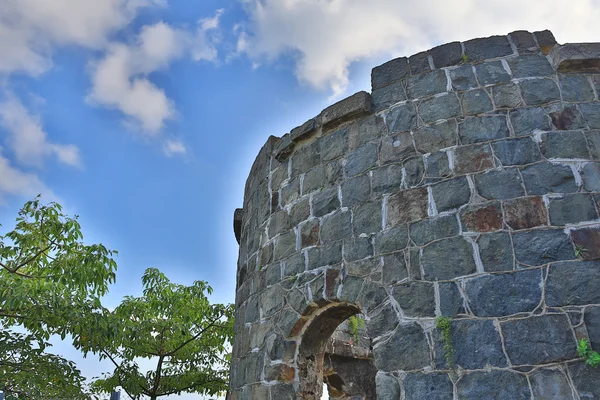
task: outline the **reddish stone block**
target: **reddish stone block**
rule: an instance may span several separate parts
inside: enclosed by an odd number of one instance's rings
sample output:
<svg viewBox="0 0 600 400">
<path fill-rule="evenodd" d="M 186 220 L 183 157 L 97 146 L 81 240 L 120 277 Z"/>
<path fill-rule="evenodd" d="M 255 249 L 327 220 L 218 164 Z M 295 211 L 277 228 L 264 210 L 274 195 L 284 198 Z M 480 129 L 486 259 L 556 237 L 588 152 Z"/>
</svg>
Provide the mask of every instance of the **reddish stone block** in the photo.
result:
<svg viewBox="0 0 600 400">
<path fill-rule="evenodd" d="M 487 203 L 475 206 L 469 207 L 461 212 L 461 221 L 463 226 L 463 230 L 475 232 L 490 232 L 499 230 L 503 228 L 502 211 L 500 202 L 495 202 L 491 203 Z"/>
<path fill-rule="evenodd" d="M 331 298 L 335 296 L 337 292 L 337 280 L 340 275 L 340 271 L 335 269 L 330 269 L 326 271 L 325 284 L 325 293 L 327 298 Z"/>
<path fill-rule="evenodd" d="M 546 226 L 548 218 L 546 208 L 541 197 L 536 196 L 532 197 L 525 197 L 508 200 L 504 202 L 504 210 L 506 223 L 513 229 L 516 230 L 526 229 L 541 226 Z"/>
<path fill-rule="evenodd" d="M 576 249 L 576 253 L 582 258 L 588 260 L 593 260 L 600 259 L 600 227 L 596 227 L 592 228 L 586 228 L 577 230 L 570 232 Z"/>
<path fill-rule="evenodd" d="M 427 217 L 428 201 L 428 195 L 427 188 L 416 188 L 418 189 L 406 190 L 391 196 L 388 200 L 387 209 L 387 226 L 389 227 L 396 226 L 403 223 L 415 221 L 426 218 Z"/>
</svg>

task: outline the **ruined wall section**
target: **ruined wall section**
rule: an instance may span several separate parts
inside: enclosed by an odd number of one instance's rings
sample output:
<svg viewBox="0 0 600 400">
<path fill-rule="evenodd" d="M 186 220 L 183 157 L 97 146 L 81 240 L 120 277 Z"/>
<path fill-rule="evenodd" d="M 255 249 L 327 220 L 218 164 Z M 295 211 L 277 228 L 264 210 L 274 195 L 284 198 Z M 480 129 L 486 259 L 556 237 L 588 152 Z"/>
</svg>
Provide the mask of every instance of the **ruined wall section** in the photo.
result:
<svg viewBox="0 0 600 400">
<path fill-rule="evenodd" d="M 236 333 L 230 382 L 232 399 L 280 399 L 310 398 L 303 381 L 319 377 L 305 376 L 302 353 L 305 332 L 315 332 L 313 321 L 335 321 L 335 317 L 319 318 L 329 312 L 342 320 L 358 311 L 366 315 L 377 373 L 377 392 L 380 399 L 461 398 L 561 399 L 600 398 L 599 371 L 586 367 L 576 354 L 577 338 L 588 337 L 596 350 L 600 350 L 600 58 L 600 44 L 557 46 L 550 31 L 530 33 L 522 31 L 507 35 L 446 44 L 408 58 L 395 59 L 372 70 L 372 94 L 360 92 L 328 108 L 318 116 L 280 138 L 270 137 L 258 156 L 247 181 L 243 212 L 239 212 L 240 242 L 236 304 Z M 445 361 L 444 344 L 434 318 L 441 316 L 452 317 L 450 364 Z"/>
</svg>

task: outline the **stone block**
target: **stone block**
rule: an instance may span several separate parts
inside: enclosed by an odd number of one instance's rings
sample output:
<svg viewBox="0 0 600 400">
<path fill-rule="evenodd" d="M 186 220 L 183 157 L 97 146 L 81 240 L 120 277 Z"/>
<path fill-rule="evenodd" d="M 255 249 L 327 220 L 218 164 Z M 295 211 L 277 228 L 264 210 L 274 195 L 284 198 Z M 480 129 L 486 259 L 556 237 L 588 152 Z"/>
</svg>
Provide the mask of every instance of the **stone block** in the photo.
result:
<svg viewBox="0 0 600 400">
<path fill-rule="evenodd" d="M 428 201 L 428 195 L 427 188 L 417 188 L 400 192 L 390 196 L 387 205 L 387 215 L 386 226 L 394 226 L 408 222 L 416 221 L 427 217 Z"/>
<path fill-rule="evenodd" d="M 503 57 L 514 53 L 506 36 L 490 36 L 492 37 L 474 39 L 464 42 L 465 52 L 470 61 L 478 61 L 500 57 Z"/>
<path fill-rule="evenodd" d="M 371 338 L 376 338 L 393 330 L 394 330 L 398 323 L 398 318 L 394 309 L 390 302 L 382 307 L 382 311 L 378 313 L 370 318 L 366 323 L 367 332 Z"/>
<path fill-rule="evenodd" d="M 297 253 L 283 261 L 283 276 L 285 277 L 294 276 L 300 273 L 305 271 L 306 267 L 306 263 L 305 258 L 303 253 Z"/>
<path fill-rule="evenodd" d="M 431 126 L 424 126 L 414 131 L 413 137 L 417 150 L 423 153 L 428 153 L 439 150 L 443 148 L 451 147 L 457 145 L 457 123 L 455 119 L 451 119 Z"/>
<path fill-rule="evenodd" d="M 492 95 L 496 108 L 500 109 L 507 108 L 515 108 L 521 106 L 522 102 L 520 88 L 517 84 L 511 83 L 507 84 L 496 86 L 492 88 Z"/>
<path fill-rule="evenodd" d="M 572 240 L 576 249 L 579 249 L 580 257 L 587 260 L 596 260 L 600 259 L 600 227 L 590 227 L 588 228 L 584 228 L 571 231 Z"/>
<path fill-rule="evenodd" d="M 357 238 L 349 238 L 344 241 L 344 260 L 349 261 L 353 261 L 363 259 L 367 257 L 371 257 L 373 254 L 373 247 L 372 242 L 370 237 L 359 237 Z"/>
<path fill-rule="evenodd" d="M 410 279 L 415 280 L 421 280 L 421 264 L 420 249 L 416 248 L 409 248 L 408 251 L 408 266 L 407 264 Z"/>
<path fill-rule="evenodd" d="M 382 137 L 381 142 L 379 156 L 381 164 L 396 163 L 401 162 L 405 159 L 416 154 L 416 151 L 413 144 L 412 136 L 410 132 L 405 132 L 390 136 Z"/>
<path fill-rule="evenodd" d="M 305 197 L 298 201 L 290 207 L 290 226 L 297 226 L 299 223 L 308 219 L 310 215 L 310 201 L 309 197 Z"/>
<path fill-rule="evenodd" d="M 463 122 L 459 124 L 459 136 L 462 144 L 470 144 L 505 138 L 509 136 L 509 132 L 506 117 L 504 116 L 485 116 L 481 117 L 467 117 Z"/>
<path fill-rule="evenodd" d="M 415 108 L 412 102 L 393 107 L 386 115 L 385 119 L 389 133 L 409 131 L 417 126 L 417 117 Z"/>
<path fill-rule="evenodd" d="M 454 237 L 456 238 L 444 239 L 431 243 L 423 249 L 421 261 L 425 275 L 423 278 L 427 280 L 449 280 L 457 277 L 471 274 L 476 271 L 476 266 L 473 257 L 473 246 L 461 237 Z"/>
<path fill-rule="evenodd" d="M 431 70 L 429 63 L 429 56 L 427 52 L 422 52 L 416 54 L 409 57 L 409 65 L 412 75 L 416 75 Z"/>
<path fill-rule="evenodd" d="M 399 190 L 402 183 L 402 166 L 397 164 L 392 164 L 372 170 L 372 186 L 373 194 L 376 196 L 386 193 L 394 193 Z"/>
<path fill-rule="evenodd" d="M 451 210 L 456 209 L 468 203 L 471 197 L 471 193 L 468 182 L 467 177 L 459 177 L 444 181 L 431 186 L 433 196 L 438 212 L 450 211 Z"/>
<path fill-rule="evenodd" d="M 269 222 L 268 229 L 269 237 L 272 238 L 285 231 L 289 230 L 291 226 L 288 213 L 284 210 L 282 210 L 272 214 Z"/>
<path fill-rule="evenodd" d="M 579 362 L 569 365 L 569 372 L 575 388 L 581 400 L 591 400 L 600 398 L 600 387 L 597 383 L 600 379 L 600 369 L 596 368 L 591 368 L 583 362 Z"/>
<path fill-rule="evenodd" d="M 428 155 L 425 159 L 426 167 L 426 175 L 429 181 L 437 181 L 448 177 L 452 175 L 452 170 L 450 169 L 448 157 L 447 153 L 444 151 L 439 151 Z"/>
<path fill-rule="evenodd" d="M 411 370 L 420 369 L 430 364 L 429 353 L 429 347 L 423 329 L 415 322 L 399 325 L 391 336 L 384 342 L 376 343 L 373 350 L 375 365 L 379 371 L 388 372 L 402 370 Z"/>
<path fill-rule="evenodd" d="M 378 307 L 384 300 L 388 298 L 388 294 L 383 286 L 379 284 L 367 281 L 364 286 L 363 289 L 360 293 L 357 301 L 361 306 L 364 313 L 367 314 Z"/>
<path fill-rule="evenodd" d="M 459 234 L 459 228 L 456 216 L 452 215 L 448 215 L 422 220 L 410 225 L 410 236 L 412 240 L 416 245 L 421 246 L 425 245 L 435 240 L 455 236 Z"/>
<path fill-rule="evenodd" d="M 541 49 L 544 55 L 548 55 L 550 51 L 557 43 L 552 33 L 548 30 L 541 31 L 537 31 L 533 33 L 536 38 L 537 42 Z"/>
<path fill-rule="evenodd" d="M 520 54 L 526 54 L 531 52 L 535 52 L 539 51 L 537 44 L 533 36 L 530 32 L 523 30 L 510 32 L 509 36 Z"/>
<path fill-rule="evenodd" d="M 545 133 L 542 137 L 541 151 L 544 156 L 549 159 L 555 158 L 564 159 L 589 159 L 590 157 L 585 136 L 582 131 L 558 131 Z"/>
<path fill-rule="evenodd" d="M 582 193 L 566 194 L 562 197 L 554 197 L 550 198 L 549 210 L 550 220 L 551 224 L 555 226 L 562 226 L 566 224 L 575 224 L 581 222 L 594 220 L 598 218 L 598 214 L 593 200 L 591 195 Z"/>
<path fill-rule="evenodd" d="M 292 155 L 291 164 L 292 162 L 291 177 L 296 177 L 301 174 L 306 172 L 320 163 L 320 157 L 318 143 L 312 143 L 301 148 L 295 153 Z"/>
<path fill-rule="evenodd" d="M 563 98 L 564 101 L 573 102 L 593 101 L 595 98 L 593 89 L 589 81 L 586 76 L 578 75 L 559 75 L 559 80 Z"/>
<path fill-rule="evenodd" d="M 387 108 L 399 102 L 407 100 L 406 87 L 406 80 L 402 80 L 390 84 L 386 86 L 373 90 L 372 96 L 374 111 L 377 112 Z"/>
<path fill-rule="evenodd" d="M 315 131 L 317 127 L 317 121 L 313 118 L 301 125 L 291 130 L 290 135 L 291 142 L 295 142 L 306 138 L 311 136 Z"/>
<path fill-rule="evenodd" d="M 523 136 L 532 134 L 534 131 L 539 130 L 543 131 L 550 130 L 551 127 L 550 118 L 546 110 L 542 108 L 521 108 L 514 110 L 509 113 L 511 124 L 514 130 L 516 136 Z"/>
<path fill-rule="evenodd" d="M 526 376 L 509 371 L 495 370 L 488 372 L 476 372 L 470 373 L 463 377 L 457 384 L 457 391 L 460 399 L 469 400 L 479 400 L 483 399 L 490 400 L 530 400 L 531 396 Z"/>
<path fill-rule="evenodd" d="M 307 172 L 304 176 L 302 187 L 302 195 L 310 193 L 318 189 L 321 189 L 326 186 L 329 186 L 342 177 L 342 169 L 341 160 L 340 160 L 318 165 Z"/>
<path fill-rule="evenodd" d="M 348 146 L 348 140 L 347 129 L 341 129 L 320 139 L 320 146 L 321 160 L 326 162 L 340 157 L 346 153 Z"/>
<path fill-rule="evenodd" d="M 442 316 L 446 316 L 453 317 L 459 314 L 463 314 L 466 312 L 464 306 L 464 300 L 457 285 L 453 282 L 440 282 L 439 284 L 440 312 Z"/>
<path fill-rule="evenodd" d="M 475 175 L 474 180 L 477 191 L 483 198 L 490 199 L 509 199 L 524 196 L 525 194 L 521 178 L 517 169 L 511 168 L 512 169 L 495 170 Z"/>
<path fill-rule="evenodd" d="M 508 60 L 508 63 L 514 78 L 525 78 L 549 76 L 554 74 L 554 69 L 546 57 L 536 54 L 525 55 L 512 59 Z"/>
<path fill-rule="evenodd" d="M 600 273 L 600 262 L 596 261 L 583 261 L 581 262 L 567 262 L 557 263 L 550 266 L 546 286 L 546 304 L 551 307 L 573 306 L 600 303 L 600 286 L 597 278 Z"/>
<path fill-rule="evenodd" d="M 581 177 L 582 177 L 584 189 L 591 192 L 600 192 L 600 163 L 596 162 L 586 163 L 582 169 L 580 173 Z"/>
<path fill-rule="evenodd" d="M 417 399 L 421 398 L 429 400 L 445 400 L 453 398 L 453 384 L 447 374 L 439 373 L 410 373 L 405 376 L 403 383 L 405 395 L 405 399 Z M 388 397 L 385 399 L 392 399 L 392 397 Z M 399 397 L 394 397 L 393 399 L 401 398 Z"/>
<path fill-rule="evenodd" d="M 339 211 L 332 214 L 323 219 L 321 223 L 320 234 L 320 238 L 322 243 L 339 240 L 352 236 L 352 224 L 351 213 L 348 211 Z"/>
<path fill-rule="evenodd" d="M 425 171 L 425 167 L 424 162 L 422 157 L 418 156 L 405 161 L 403 165 L 404 169 L 404 175 L 405 177 L 404 182 L 405 186 L 412 188 L 413 187 L 420 185 L 423 181 Z"/>
<path fill-rule="evenodd" d="M 377 400 L 397 399 L 400 398 L 400 387 L 397 380 L 393 375 L 389 375 L 381 373 L 376 374 L 376 386 Z"/>
<path fill-rule="evenodd" d="M 530 375 L 531 387 L 535 399 L 557 399 L 574 400 L 572 393 L 571 388 L 565 375 L 560 369 L 538 369 Z"/>
<path fill-rule="evenodd" d="M 432 48 L 429 52 L 432 58 L 434 66 L 438 68 L 446 67 L 458 64 L 462 61 L 462 47 L 460 42 L 453 42 L 445 44 Z"/>
<path fill-rule="evenodd" d="M 373 143 L 368 143 L 357 149 L 348 155 L 344 169 L 346 176 L 351 177 L 359 174 L 375 167 L 378 159 L 377 144 Z"/>
<path fill-rule="evenodd" d="M 475 65 L 477 75 L 479 82 L 483 85 L 492 85 L 502 83 L 510 82 L 511 78 L 510 74 L 508 72 L 504 67 L 501 61 L 490 61 Z"/>
<path fill-rule="evenodd" d="M 503 226 L 502 211 L 500 203 L 496 201 L 469 206 L 461 210 L 460 217 L 463 231 L 474 232 L 488 232 L 500 230 Z"/>
<path fill-rule="evenodd" d="M 496 232 L 481 235 L 477 242 L 479 248 L 480 258 L 485 271 L 490 272 L 497 272 L 514 270 L 515 262 L 510 235 L 506 232 Z"/>
<path fill-rule="evenodd" d="M 419 105 L 419 113 L 424 123 L 431 123 L 440 120 L 460 116 L 462 113 L 459 101 L 455 94 L 450 93 L 444 95 L 421 101 Z"/>
<path fill-rule="evenodd" d="M 474 144 L 476 145 L 462 146 L 455 149 L 455 171 L 459 174 L 465 174 L 483 171 L 494 167 L 493 157 L 491 147 L 489 144 Z"/>
<path fill-rule="evenodd" d="M 320 227 L 318 219 L 313 219 L 303 224 L 300 228 L 300 243 L 301 249 L 308 247 L 318 245 L 319 241 L 319 227 Z"/>
<path fill-rule="evenodd" d="M 341 184 L 342 202 L 343 206 L 350 207 L 364 202 L 369 199 L 371 190 L 369 175 L 360 175 L 346 180 Z"/>
<path fill-rule="evenodd" d="M 584 320 L 586 325 L 586 329 L 588 333 L 590 342 L 593 349 L 600 349 L 600 307 L 590 307 L 585 309 Z"/>
<path fill-rule="evenodd" d="M 405 57 L 400 57 L 387 62 L 373 69 L 371 73 L 371 84 L 372 90 L 378 89 L 405 78 L 410 75 L 410 69 L 408 63 L 408 59 Z"/>
<path fill-rule="evenodd" d="M 435 317 L 435 296 L 433 283 L 427 282 L 413 281 L 397 285 L 393 287 L 392 295 L 397 301 L 405 316 L 410 317 Z"/>
<path fill-rule="evenodd" d="M 501 323 L 505 346 L 511 362 L 515 365 L 552 363 L 576 358 L 576 342 L 570 326 L 569 319 L 565 314 L 559 315 L 547 315 L 509 321 Z"/>
<path fill-rule="evenodd" d="M 573 72 L 582 73 L 596 73 L 600 72 L 600 43 L 569 43 L 564 45 L 556 46 L 551 50 L 549 55 L 552 60 L 554 66 L 558 72 L 565 73 Z"/>
<path fill-rule="evenodd" d="M 591 129 L 600 129 L 600 103 L 583 103 L 578 105 L 579 108 L 583 117 Z"/>
<path fill-rule="evenodd" d="M 514 230 L 519 230 L 548 225 L 548 215 L 542 198 L 537 196 L 532 196 L 530 197 L 525 197 L 504 201 L 504 214 L 507 225 Z"/>
<path fill-rule="evenodd" d="M 353 210 L 353 218 L 352 220 L 354 228 L 354 235 L 357 237 L 364 233 L 368 234 L 378 232 L 382 229 L 382 201 L 373 201 L 356 206 Z"/>
<path fill-rule="evenodd" d="M 521 172 L 528 195 L 541 195 L 549 193 L 572 193 L 577 191 L 578 187 L 570 167 L 565 165 L 546 163 L 539 163 L 524 168 Z"/>
<path fill-rule="evenodd" d="M 502 317 L 520 313 L 526 313 L 534 311 L 540 304 L 542 297 L 542 285 L 543 281 L 542 270 L 528 270 L 496 275 L 487 275 L 476 277 L 465 282 L 465 290 L 472 312 L 478 317 Z"/>
<path fill-rule="evenodd" d="M 590 150 L 592 157 L 592 159 L 596 160 L 600 160 L 600 131 L 593 131 L 589 132 L 586 132 L 586 136 L 588 140 Z"/>
<path fill-rule="evenodd" d="M 338 264 L 342 261 L 342 246 L 341 242 L 337 242 L 312 248 L 308 250 L 308 260 L 307 271 L 326 266 L 332 266 Z"/>
<path fill-rule="evenodd" d="M 369 142 L 375 141 L 383 136 L 388 134 L 384 118 L 379 115 L 368 115 L 348 125 L 347 129 L 348 133 L 349 149 L 354 150 Z"/>
<path fill-rule="evenodd" d="M 382 279 L 383 285 L 391 285 L 402 281 L 408 278 L 408 274 L 405 257 L 403 252 L 397 252 L 383 257 Z"/>
<path fill-rule="evenodd" d="M 556 111 L 550 112 L 552 123 L 557 130 L 572 130 L 583 129 L 588 128 L 581 114 L 577 108 L 573 105 L 574 106 L 568 106 L 561 109 L 560 108 Z"/>
<path fill-rule="evenodd" d="M 492 144 L 495 156 L 499 159 L 503 166 L 522 165 L 534 163 L 541 160 L 540 150 L 537 143 L 531 138 L 525 137 L 526 138 L 509 139 L 496 142 Z"/>
<path fill-rule="evenodd" d="M 332 212 L 340 207 L 340 204 L 338 196 L 338 186 L 334 186 L 320 190 L 313 195 L 313 215 L 316 217 L 321 217 Z"/>
<path fill-rule="evenodd" d="M 294 231 L 289 231 L 282 234 L 275 239 L 275 243 L 273 255 L 273 261 L 278 261 L 287 257 L 293 254 L 296 250 L 296 235 Z"/>
<path fill-rule="evenodd" d="M 324 126 L 330 126 L 352 118 L 354 118 L 371 112 L 371 95 L 368 93 L 363 91 L 355 94 L 328 107 L 321 112 L 321 121 Z"/>
<path fill-rule="evenodd" d="M 357 277 L 349 275 L 344 278 L 340 298 L 341 301 L 346 301 L 352 303 L 356 302 L 358 296 L 364 285 L 365 280 L 361 277 Z"/>
<path fill-rule="evenodd" d="M 462 106 L 464 115 L 473 115 L 485 113 L 493 110 L 493 105 L 489 95 L 485 89 L 478 89 L 474 90 L 471 90 L 463 93 L 462 98 Z"/>
<path fill-rule="evenodd" d="M 538 266 L 557 261 L 567 260 L 571 260 L 575 258 L 574 251 L 568 236 L 562 229 L 539 229 L 537 230 L 515 232 L 513 236 L 514 247 L 517 260 L 519 263 L 530 266 Z"/>
<path fill-rule="evenodd" d="M 346 266 L 348 274 L 355 276 L 360 276 L 365 277 L 377 270 L 381 267 L 381 261 L 379 257 L 375 258 L 370 258 L 347 263 Z"/>
<path fill-rule="evenodd" d="M 411 99 L 415 99 L 432 95 L 445 92 L 447 91 L 447 78 L 445 72 L 442 70 L 436 70 L 413 76 L 408 79 L 408 97 Z"/>
<path fill-rule="evenodd" d="M 402 250 L 408 246 L 408 228 L 404 225 L 400 225 L 384 231 L 376 235 L 374 242 L 375 254 L 383 254 L 395 252 L 399 250 Z"/>
<path fill-rule="evenodd" d="M 478 85 L 473 71 L 473 67 L 469 64 L 458 67 L 454 69 L 449 70 L 450 79 L 452 88 L 456 91 L 461 91 L 476 88 Z"/>
<path fill-rule="evenodd" d="M 535 79 L 522 81 L 520 84 L 522 95 L 524 100 L 527 105 L 539 105 L 561 100 L 560 92 L 557 85 L 552 79 L 546 78 L 542 78 L 540 79 Z"/>
</svg>

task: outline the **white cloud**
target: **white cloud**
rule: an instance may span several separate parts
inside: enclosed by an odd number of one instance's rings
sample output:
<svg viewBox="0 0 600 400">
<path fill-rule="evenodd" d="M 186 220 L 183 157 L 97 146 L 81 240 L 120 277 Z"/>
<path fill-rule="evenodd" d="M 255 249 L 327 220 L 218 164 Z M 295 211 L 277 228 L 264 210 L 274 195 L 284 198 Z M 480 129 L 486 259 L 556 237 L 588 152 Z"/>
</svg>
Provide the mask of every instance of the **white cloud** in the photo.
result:
<svg viewBox="0 0 600 400">
<path fill-rule="evenodd" d="M 164 143 L 163 147 L 163 151 L 166 156 L 170 157 L 178 154 L 182 155 L 187 153 L 187 150 L 184 144 L 179 140 L 168 140 Z"/>
<path fill-rule="evenodd" d="M 20 164 L 41 167 L 47 156 L 54 155 L 62 163 L 72 166 L 80 166 L 81 164 L 78 148 L 74 145 L 65 145 L 52 143 L 48 141 L 47 135 L 44 131 L 39 116 L 30 113 L 16 97 L 9 95 L 7 99 L 0 104 L 0 124 L 8 134 L 6 138 L 6 143 L 14 153 L 16 159 Z"/>
<path fill-rule="evenodd" d="M 40 193 L 44 194 L 44 198 L 54 198 L 54 196 L 51 192 L 39 179 L 35 174 L 24 172 L 14 167 L 7 158 L 3 156 L 1 148 L 0 149 L 0 205 L 4 204 L 7 196 L 15 196 L 32 197 Z"/>
<path fill-rule="evenodd" d="M 283 55 L 296 55 L 296 74 L 299 80 L 316 88 L 330 88 L 336 95 L 346 91 L 349 74 L 348 68 L 351 63 L 370 57 L 409 55 L 441 43 L 507 33 L 519 29 L 536 30 L 551 29 L 560 42 L 597 41 L 595 28 L 600 17 L 600 3 L 596 0 L 554 0 L 534 1 L 508 0 L 490 0 L 483 2 L 475 0 L 427 0 L 415 2 L 392 0 L 244 0 L 249 17 L 246 29 L 240 32 L 237 51 L 247 53 L 254 62 L 263 60 L 272 61 Z"/>
</svg>

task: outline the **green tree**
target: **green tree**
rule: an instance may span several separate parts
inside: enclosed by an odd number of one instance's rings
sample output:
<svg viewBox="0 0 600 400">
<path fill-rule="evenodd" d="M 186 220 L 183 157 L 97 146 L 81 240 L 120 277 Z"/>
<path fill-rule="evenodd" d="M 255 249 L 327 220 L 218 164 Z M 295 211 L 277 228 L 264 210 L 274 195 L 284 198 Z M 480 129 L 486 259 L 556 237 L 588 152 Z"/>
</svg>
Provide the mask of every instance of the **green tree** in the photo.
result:
<svg viewBox="0 0 600 400">
<path fill-rule="evenodd" d="M 167 277 L 155 268 L 145 270 L 142 280 L 144 288 L 142 297 L 126 297 L 118 307 L 106 315 L 102 326 L 89 325 L 90 332 L 82 332 L 75 336 L 76 345 L 84 351 L 92 351 L 114 363 L 114 371 L 95 381 L 92 386 L 97 392 L 109 392 L 120 386 L 133 400 L 146 396 L 153 400 L 163 396 L 187 392 L 213 395 L 227 390 L 229 357 L 227 347 L 233 335 L 233 305 L 211 304 L 206 295 L 213 292 L 206 282 L 196 281 L 190 287 L 170 282 Z M 142 372 L 138 359 L 151 360 L 153 367 L 150 371 Z"/>
</svg>

